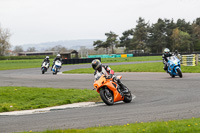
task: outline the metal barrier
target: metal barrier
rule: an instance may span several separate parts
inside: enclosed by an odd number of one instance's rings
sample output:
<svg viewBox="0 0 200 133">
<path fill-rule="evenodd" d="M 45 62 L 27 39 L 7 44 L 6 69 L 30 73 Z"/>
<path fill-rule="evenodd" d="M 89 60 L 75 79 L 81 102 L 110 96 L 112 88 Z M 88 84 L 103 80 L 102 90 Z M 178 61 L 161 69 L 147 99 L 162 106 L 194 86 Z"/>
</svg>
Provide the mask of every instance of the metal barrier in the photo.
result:
<svg viewBox="0 0 200 133">
<path fill-rule="evenodd" d="M 119 57 L 120 58 L 129 57 L 133 57 L 133 54 L 111 54 L 109 55 L 88 55 L 88 58 L 115 58 Z"/>
<path fill-rule="evenodd" d="M 198 63 L 198 55 L 192 54 L 190 55 L 182 55 L 181 58 L 181 62 L 183 66 L 196 66 Z"/>
<path fill-rule="evenodd" d="M 198 62 L 200 62 L 200 53 L 198 56 Z"/>
<path fill-rule="evenodd" d="M 73 64 L 86 63 L 90 63 L 95 59 L 99 59 L 101 62 L 101 58 L 85 58 L 81 59 L 62 59 L 63 64 Z"/>
</svg>

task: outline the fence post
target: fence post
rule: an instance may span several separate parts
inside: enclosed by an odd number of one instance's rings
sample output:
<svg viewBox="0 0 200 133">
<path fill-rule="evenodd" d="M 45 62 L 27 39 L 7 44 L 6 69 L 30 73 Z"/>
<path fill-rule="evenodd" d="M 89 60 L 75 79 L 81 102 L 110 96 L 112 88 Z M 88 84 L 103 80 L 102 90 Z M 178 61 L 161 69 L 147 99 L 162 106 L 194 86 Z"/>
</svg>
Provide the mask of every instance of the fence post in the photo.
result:
<svg viewBox="0 0 200 133">
<path fill-rule="evenodd" d="M 199 55 L 197 54 L 195 55 L 196 59 L 196 65 L 198 65 L 199 57 Z"/>
</svg>

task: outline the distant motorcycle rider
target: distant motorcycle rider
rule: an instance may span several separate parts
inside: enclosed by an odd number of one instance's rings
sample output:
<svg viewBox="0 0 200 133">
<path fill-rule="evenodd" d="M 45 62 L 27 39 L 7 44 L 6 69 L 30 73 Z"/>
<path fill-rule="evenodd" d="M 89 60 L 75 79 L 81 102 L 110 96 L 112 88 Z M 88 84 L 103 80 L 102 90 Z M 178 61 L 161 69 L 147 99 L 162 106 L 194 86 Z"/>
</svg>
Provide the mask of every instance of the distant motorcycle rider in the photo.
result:
<svg viewBox="0 0 200 133">
<path fill-rule="evenodd" d="M 42 63 L 43 64 L 45 62 L 49 63 L 48 67 L 49 69 L 50 63 L 49 56 L 46 56 Z M 41 64 L 41 66 L 42 66 L 42 65 Z"/>
<path fill-rule="evenodd" d="M 181 60 L 181 56 L 178 51 L 179 50 L 175 50 L 174 55 L 180 60 Z"/>
<path fill-rule="evenodd" d="M 62 59 L 60 54 L 57 54 L 57 55 L 54 59 L 51 69 L 51 72 L 54 65 L 57 60 L 61 61 L 62 64 Z"/>
<path fill-rule="evenodd" d="M 178 56 L 179 52 L 178 54 L 178 50 L 175 50 L 174 55 L 177 56 Z"/>
<path fill-rule="evenodd" d="M 125 93 L 126 95 L 127 91 L 122 83 L 120 79 L 119 79 L 114 75 L 114 71 L 107 65 L 102 65 L 100 61 L 101 60 L 96 59 L 92 61 L 92 67 L 95 71 L 94 73 L 95 79 L 97 78 L 98 74 L 102 73 L 103 74 L 107 77 L 105 78 L 113 78 L 113 81 L 117 83 L 120 87 L 120 89 L 124 95 Z"/>
<path fill-rule="evenodd" d="M 162 55 L 164 67 L 164 70 L 167 71 L 168 66 L 167 65 L 168 61 L 168 57 L 169 57 L 173 55 L 168 48 L 165 48 L 164 51 L 163 55 Z"/>
</svg>

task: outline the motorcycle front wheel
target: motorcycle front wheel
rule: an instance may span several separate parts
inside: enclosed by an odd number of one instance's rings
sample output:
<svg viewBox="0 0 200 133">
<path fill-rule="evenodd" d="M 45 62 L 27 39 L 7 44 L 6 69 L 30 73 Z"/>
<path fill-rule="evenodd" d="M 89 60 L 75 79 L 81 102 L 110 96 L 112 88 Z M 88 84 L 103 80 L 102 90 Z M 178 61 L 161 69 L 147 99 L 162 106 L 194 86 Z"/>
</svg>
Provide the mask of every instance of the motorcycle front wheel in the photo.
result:
<svg viewBox="0 0 200 133">
<path fill-rule="evenodd" d="M 45 72 L 43 68 L 42 73 L 43 75 Z"/>
<path fill-rule="evenodd" d="M 180 78 L 182 78 L 182 73 L 179 67 L 177 70 L 177 71 Z"/>
<path fill-rule="evenodd" d="M 104 88 L 102 88 L 100 91 L 100 96 L 104 103 L 108 105 L 113 105 L 114 104 L 114 100 L 113 93 L 111 92 L 112 91 L 107 88 L 102 89 Z"/>
<path fill-rule="evenodd" d="M 53 75 L 56 75 L 57 73 L 57 68 L 55 68 L 55 72 L 54 70 Z"/>
</svg>

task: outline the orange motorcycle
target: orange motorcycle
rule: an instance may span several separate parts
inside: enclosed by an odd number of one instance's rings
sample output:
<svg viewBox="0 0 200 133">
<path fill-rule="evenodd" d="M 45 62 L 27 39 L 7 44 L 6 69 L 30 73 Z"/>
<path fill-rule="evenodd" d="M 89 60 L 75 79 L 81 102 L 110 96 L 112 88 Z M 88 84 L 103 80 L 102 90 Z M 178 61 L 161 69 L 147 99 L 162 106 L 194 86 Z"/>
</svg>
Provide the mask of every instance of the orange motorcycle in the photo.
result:
<svg viewBox="0 0 200 133">
<path fill-rule="evenodd" d="M 99 93 L 101 98 L 105 104 L 109 105 L 113 105 L 115 103 L 113 102 L 122 101 L 126 103 L 130 103 L 132 100 L 132 95 L 128 88 L 125 85 L 124 88 L 125 88 L 127 93 L 125 94 L 122 92 L 121 91 L 120 87 L 117 83 L 113 81 L 113 78 L 105 78 L 107 77 L 103 74 L 101 75 L 99 75 L 96 79 L 93 85 L 94 85 L 94 90 L 95 88 L 98 93 Z M 118 79 L 120 79 L 123 77 L 121 76 L 117 76 Z"/>
</svg>

